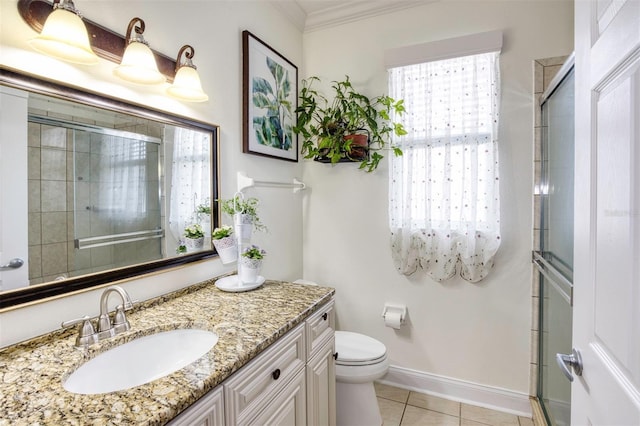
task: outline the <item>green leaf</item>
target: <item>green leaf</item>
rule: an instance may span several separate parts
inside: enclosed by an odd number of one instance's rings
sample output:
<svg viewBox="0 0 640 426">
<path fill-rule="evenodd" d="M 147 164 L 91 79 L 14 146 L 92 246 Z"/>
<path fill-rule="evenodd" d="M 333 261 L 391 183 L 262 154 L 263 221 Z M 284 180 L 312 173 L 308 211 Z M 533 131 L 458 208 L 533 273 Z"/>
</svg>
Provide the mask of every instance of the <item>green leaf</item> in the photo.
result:
<svg viewBox="0 0 640 426">
<path fill-rule="evenodd" d="M 259 77 L 254 77 L 253 80 L 253 93 L 262 93 L 266 95 L 272 95 L 274 94 L 273 89 L 271 85 L 268 81 L 263 78 Z"/>
<path fill-rule="evenodd" d="M 263 93 L 254 93 L 252 97 L 252 101 L 254 106 L 258 108 L 268 108 L 271 106 L 271 102 L 269 98 Z"/>
</svg>

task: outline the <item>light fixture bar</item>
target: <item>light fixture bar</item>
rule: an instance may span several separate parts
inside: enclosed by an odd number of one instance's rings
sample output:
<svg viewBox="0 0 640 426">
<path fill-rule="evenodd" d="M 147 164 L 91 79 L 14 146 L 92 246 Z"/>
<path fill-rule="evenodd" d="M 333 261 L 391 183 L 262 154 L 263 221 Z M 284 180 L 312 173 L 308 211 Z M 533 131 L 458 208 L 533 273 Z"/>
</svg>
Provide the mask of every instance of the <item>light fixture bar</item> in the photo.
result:
<svg viewBox="0 0 640 426">
<path fill-rule="evenodd" d="M 87 28 L 93 51 L 100 57 L 120 65 L 127 43 L 126 38 L 90 20 L 82 18 Z M 31 28 L 40 33 L 48 16 L 53 10 L 53 4 L 45 0 L 18 0 L 18 10 L 22 18 Z M 176 68 L 176 61 L 168 56 L 151 49 L 155 57 L 158 66 L 158 70 L 166 77 L 168 82 L 173 82 Z"/>
</svg>

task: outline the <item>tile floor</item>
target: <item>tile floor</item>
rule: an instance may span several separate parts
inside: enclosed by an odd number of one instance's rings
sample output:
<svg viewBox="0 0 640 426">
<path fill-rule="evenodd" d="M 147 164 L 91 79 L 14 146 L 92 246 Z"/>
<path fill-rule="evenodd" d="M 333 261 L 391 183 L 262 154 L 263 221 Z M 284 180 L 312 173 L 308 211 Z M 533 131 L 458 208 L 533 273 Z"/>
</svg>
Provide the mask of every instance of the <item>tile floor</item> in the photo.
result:
<svg viewBox="0 0 640 426">
<path fill-rule="evenodd" d="M 468 426 L 534 426 L 532 419 L 444 399 L 390 386 L 376 383 L 375 387 L 381 412 L 384 422 L 384 426 Z"/>
</svg>

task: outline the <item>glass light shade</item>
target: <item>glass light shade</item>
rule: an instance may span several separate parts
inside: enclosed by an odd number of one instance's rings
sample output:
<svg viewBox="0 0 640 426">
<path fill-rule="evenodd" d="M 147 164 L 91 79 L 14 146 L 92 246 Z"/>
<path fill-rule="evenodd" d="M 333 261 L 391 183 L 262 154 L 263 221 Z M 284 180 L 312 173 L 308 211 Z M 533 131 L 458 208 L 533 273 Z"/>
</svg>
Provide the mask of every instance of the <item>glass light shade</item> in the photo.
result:
<svg viewBox="0 0 640 426">
<path fill-rule="evenodd" d="M 80 17 L 73 12 L 59 8 L 54 10 L 48 17 L 43 27 L 42 31 L 36 38 L 29 41 L 30 45 L 36 50 L 47 55 L 71 62 L 81 64 L 94 64 L 98 62 L 98 58 L 91 48 L 87 31 L 85 26 Z"/>
<path fill-rule="evenodd" d="M 126 48 L 120 65 L 114 69 L 114 74 L 123 79 L 134 83 L 145 84 L 157 84 L 165 82 L 165 77 L 159 71 L 152 51 L 146 44 L 136 41 L 132 41 Z"/>
<path fill-rule="evenodd" d="M 186 101 L 199 102 L 203 102 L 208 100 L 208 95 L 203 92 L 199 75 L 195 68 L 188 66 L 183 66 L 178 69 L 172 85 L 167 90 L 168 94 L 176 98 Z"/>
</svg>

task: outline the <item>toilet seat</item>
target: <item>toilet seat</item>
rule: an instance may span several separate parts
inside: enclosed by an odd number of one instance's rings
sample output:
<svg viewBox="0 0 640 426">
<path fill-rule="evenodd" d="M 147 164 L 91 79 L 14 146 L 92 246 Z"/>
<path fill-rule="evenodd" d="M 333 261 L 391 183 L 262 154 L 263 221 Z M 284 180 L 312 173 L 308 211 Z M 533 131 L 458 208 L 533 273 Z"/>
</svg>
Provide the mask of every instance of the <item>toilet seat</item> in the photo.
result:
<svg viewBox="0 0 640 426">
<path fill-rule="evenodd" d="M 337 355 L 336 364 L 346 366 L 364 366 L 377 364 L 386 361 L 386 346 L 377 340 L 365 335 L 357 333 L 344 331 L 335 331 L 335 342 Z"/>
</svg>

